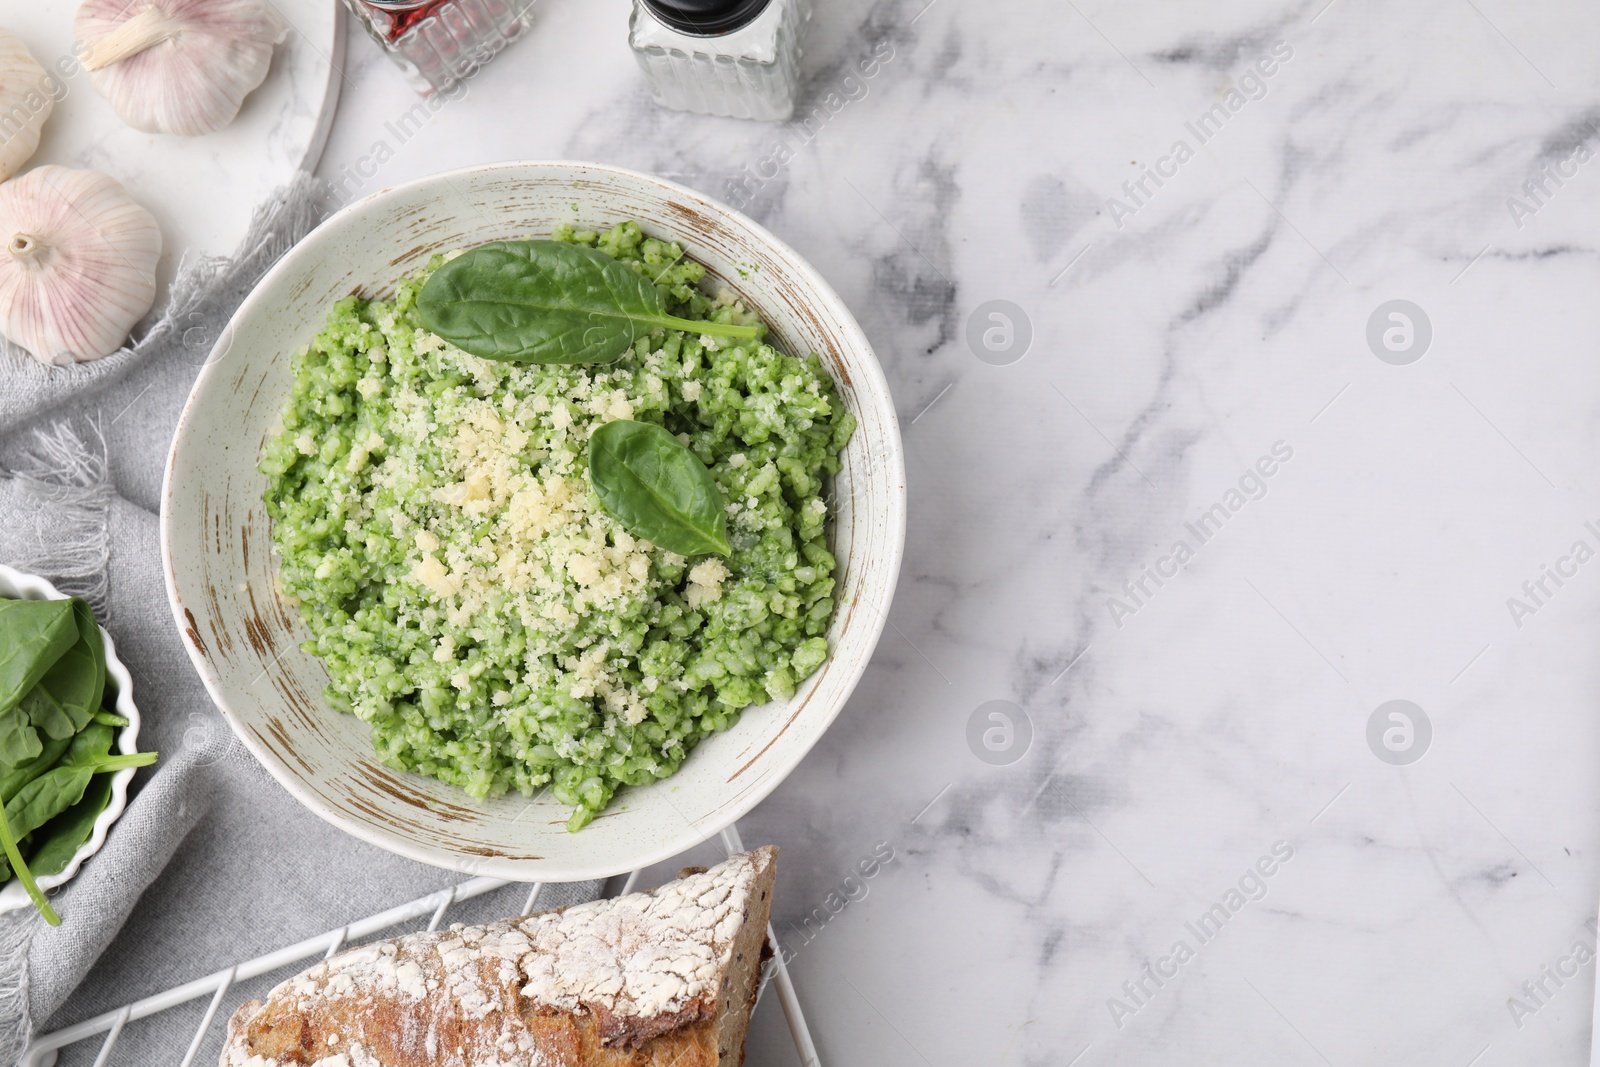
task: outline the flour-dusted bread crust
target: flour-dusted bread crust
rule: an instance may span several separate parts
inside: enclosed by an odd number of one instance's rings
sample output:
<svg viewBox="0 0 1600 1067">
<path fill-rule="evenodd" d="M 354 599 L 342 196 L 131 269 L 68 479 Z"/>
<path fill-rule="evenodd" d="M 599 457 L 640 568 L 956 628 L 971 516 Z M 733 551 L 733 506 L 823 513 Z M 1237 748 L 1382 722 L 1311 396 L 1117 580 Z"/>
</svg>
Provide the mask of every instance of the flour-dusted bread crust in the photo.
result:
<svg viewBox="0 0 1600 1067">
<path fill-rule="evenodd" d="M 597 901 L 524 918 L 402 937 L 341 952 L 238 1009 L 230 1023 L 220 1067 L 738 1067 L 764 961 L 777 849 L 769 846 L 680 878 L 651 892 Z"/>
</svg>

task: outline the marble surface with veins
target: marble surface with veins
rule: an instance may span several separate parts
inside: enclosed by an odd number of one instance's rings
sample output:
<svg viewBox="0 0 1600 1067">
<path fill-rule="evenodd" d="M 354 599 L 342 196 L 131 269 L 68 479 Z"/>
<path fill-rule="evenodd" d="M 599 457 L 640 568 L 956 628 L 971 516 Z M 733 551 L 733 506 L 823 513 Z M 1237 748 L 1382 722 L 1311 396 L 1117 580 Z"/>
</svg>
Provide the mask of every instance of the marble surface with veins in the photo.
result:
<svg viewBox="0 0 1600 1067">
<path fill-rule="evenodd" d="M 1600 498 L 1600 361 L 1594 360 L 1600 223 L 1600 10 L 1570 1 L 1528 6 L 1505 0 L 1238 0 L 1221 6 L 1099 0 L 819 0 L 805 50 L 804 121 L 775 126 L 663 112 L 651 105 L 626 46 L 626 0 L 541 0 L 535 29 L 452 99 L 406 122 L 416 98 L 365 38 L 348 42 L 343 100 L 320 172 L 354 195 L 443 168 L 511 158 L 584 158 L 653 171 L 739 204 L 807 256 L 849 301 L 885 364 L 902 420 L 910 489 L 908 552 L 890 627 L 854 699 L 812 755 L 742 826 L 745 840 L 783 846 L 777 926 L 825 1064 L 1580 1064 L 1589 1056 L 1600 827 Z M 758 1013 L 750 1063 L 796 1063 L 779 1011 Z"/>
</svg>

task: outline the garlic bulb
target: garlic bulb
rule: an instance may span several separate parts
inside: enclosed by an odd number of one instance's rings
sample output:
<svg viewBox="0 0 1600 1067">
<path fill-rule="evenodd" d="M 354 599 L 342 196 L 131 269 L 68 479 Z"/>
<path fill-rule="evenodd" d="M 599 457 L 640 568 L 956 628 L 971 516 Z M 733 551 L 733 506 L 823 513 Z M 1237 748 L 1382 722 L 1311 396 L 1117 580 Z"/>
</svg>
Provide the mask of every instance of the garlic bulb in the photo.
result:
<svg viewBox="0 0 1600 1067">
<path fill-rule="evenodd" d="M 0 182 L 17 172 L 35 152 L 39 143 L 41 128 L 53 109 L 58 83 L 35 59 L 19 37 L 0 27 Z"/>
<path fill-rule="evenodd" d="M 145 132 L 197 135 L 219 130 L 234 120 L 247 94 L 260 85 L 268 73 L 273 47 L 285 37 L 286 29 L 267 0 L 86 0 L 78 10 L 75 27 L 83 64 L 96 88 L 126 123 Z"/>
<path fill-rule="evenodd" d="M 151 309 L 156 293 L 155 273 L 162 239 L 153 215 L 130 198 L 118 182 L 99 172 L 45 164 L 0 186 L 0 333 L 45 363 L 59 365 L 96 360 L 119 349 L 133 325 Z"/>
</svg>

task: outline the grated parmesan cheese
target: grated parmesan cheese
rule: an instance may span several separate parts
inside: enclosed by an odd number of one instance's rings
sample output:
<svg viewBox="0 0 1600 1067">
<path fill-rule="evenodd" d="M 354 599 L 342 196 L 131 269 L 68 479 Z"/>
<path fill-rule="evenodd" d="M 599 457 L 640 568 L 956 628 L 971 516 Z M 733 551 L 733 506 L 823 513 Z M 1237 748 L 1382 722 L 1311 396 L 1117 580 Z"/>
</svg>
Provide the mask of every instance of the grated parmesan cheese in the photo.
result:
<svg viewBox="0 0 1600 1067">
<path fill-rule="evenodd" d="M 719 600 L 722 594 L 721 586 L 729 575 L 729 571 L 720 559 L 713 557 L 703 560 L 691 569 L 688 576 L 690 583 L 686 590 L 686 598 L 691 608 L 697 610 L 702 604 Z"/>
<path fill-rule="evenodd" d="M 564 432 L 573 426 L 573 414 L 565 401 L 552 405 L 546 397 L 512 398 L 473 399 L 462 402 L 453 433 L 444 441 L 445 483 L 430 494 L 445 513 L 413 536 L 418 556 L 408 576 L 434 594 L 452 625 L 465 627 L 497 603 L 510 607 L 529 634 L 525 664 L 531 687 L 550 681 L 548 657 L 559 650 L 574 625 L 595 610 L 608 608 L 627 598 L 649 595 L 652 545 L 628 535 L 601 512 L 589 492 L 582 467 L 566 450 L 556 450 L 541 463 L 528 457 L 534 433 L 544 421 Z M 575 698 L 599 697 L 608 709 L 634 724 L 648 714 L 618 671 L 625 656 L 603 644 L 581 657 Z M 632 405 L 620 390 L 588 388 L 581 406 L 587 418 L 632 415 Z M 433 655 L 442 663 L 455 655 L 440 645 Z M 469 544 L 459 534 L 470 525 L 479 531 Z M 470 681 L 458 673 L 450 682 L 463 690 Z M 484 363 L 462 355 L 462 364 Z"/>
</svg>

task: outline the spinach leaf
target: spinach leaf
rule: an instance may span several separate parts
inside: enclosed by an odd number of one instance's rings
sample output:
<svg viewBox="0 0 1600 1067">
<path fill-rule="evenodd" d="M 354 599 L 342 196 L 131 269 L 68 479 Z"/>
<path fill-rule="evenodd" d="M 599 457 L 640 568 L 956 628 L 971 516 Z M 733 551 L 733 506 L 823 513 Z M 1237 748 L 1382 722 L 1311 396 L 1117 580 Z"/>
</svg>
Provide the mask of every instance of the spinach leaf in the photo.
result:
<svg viewBox="0 0 1600 1067">
<path fill-rule="evenodd" d="M 112 778 L 108 774 L 95 777 L 82 798 L 77 804 L 45 825 L 35 835 L 41 842 L 29 857 L 28 864 L 35 875 L 51 875 L 60 873 L 92 835 L 96 820 L 109 804 L 112 796 Z"/>
<path fill-rule="evenodd" d="M 73 737 L 77 728 L 68 712 L 42 684 L 37 685 L 26 694 L 18 705 L 16 710 L 27 715 L 35 728 L 50 739 L 67 739 Z"/>
<path fill-rule="evenodd" d="M 67 611 L 56 616 L 0 614 L 0 640 L 28 641 L 27 627 L 42 622 L 55 628 L 46 642 L 32 635 L 37 660 L 54 653 L 50 662 L 25 664 L 16 656 L 0 657 L 0 683 L 17 686 L 36 673 L 33 683 L 9 706 L 0 706 L 0 885 L 15 874 L 48 923 L 59 926 L 60 920 L 37 884 L 34 873 L 59 874 L 92 834 L 96 819 L 109 803 L 113 787 L 110 772 L 152 764 L 156 753 L 111 754 L 116 729 L 126 725 L 128 720 L 100 707 L 105 697 L 106 668 L 103 639 L 91 611 L 83 601 L 41 602 L 67 606 Z M 24 851 L 32 854 L 33 869 L 24 857 Z M 70 625 L 61 632 L 60 618 Z"/>
<path fill-rule="evenodd" d="M 5 805 L 2 822 L 8 823 L 10 832 L 24 837 L 80 801 L 95 772 L 94 765 L 76 765 L 62 764 L 27 784 Z M 0 864 L 0 878 L 5 878 L 10 873 Z M 13 859 L 11 868 L 21 874 Z"/>
<path fill-rule="evenodd" d="M 438 268 L 425 283 L 417 299 L 417 311 L 425 328 L 473 355 L 495 360 L 544 364 L 610 363 L 623 355 L 634 342 L 659 326 L 700 334 L 744 338 L 759 337 L 759 327 L 687 320 L 668 315 L 664 294 L 654 282 L 601 251 L 549 240 L 491 242 L 469 251 Z"/>
<path fill-rule="evenodd" d="M 61 921 L 38 886 L 31 871 L 21 855 L 4 810 L 0 808 L 0 850 L 11 868 L 15 870 L 29 897 L 50 926 L 59 926 Z M 5 864 L 0 864 L 0 870 L 4 870 Z M 0 878 L 6 877 L 0 873 Z"/>
<path fill-rule="evenodd" d="M 157 762 L 158 754 L 154 752 L 137 752 L 125 755 L 110 752 L 114 734 L 111 725 L 96 722 L 91 724 L 75 737 L 60 762 L 61 767 L 88 767 L 95 773 L 106 773 L 130 767 L 141 767 Z"/>
<path fill-rule="evenodd" d="M 92 724 L 73 739 L 59 764 L 22 786 L 4 806 L 4 819 L 18 836 L 25 836 L 80 802 L 94 775 L 153 764 L 158 756 L 154 751 L 112 756 L 109 752 L 112 735 L 111 728 L 102 724 Z M 8 876 L 5 865 L 0 863 L 0 883 Z"/>
<path fill-rule="evenodd" d="M 679 555 L 731 554 L 725 525 L 724 499 L 709 469 L 662 426 L 628 420 L 618 420 L 602 425 L 589 439 L 589 467 L 591 484 L 606 511 L 633 534 Z"/>
<path fill-rule="evenodd" d="M 62 765 L 86 765 L 95 763 L 108 758 L 115 738 L 114 730 L 108 725 L 99 723 L 91 723 L 73 738 L 70 745 L 61 761 Z"/>
<path fill-rule="evenodd" d="M 79 637 L 72 600 L 37 601 L 0 599 L 0 711 L 12 708 L 32 689 L 51 666 L 71 649 Z"/>
<path fill-rule="evenodd" d="M 28 762 L 0 770 L 0 803 L 9 801 L 21 788 L 53 767 L 67 750 L 71 742 L 71 738 L 58 740 L 47 739 L 42 742 L 42 749 L 39 755 Z"/>
<path fill-rule="evenodd" d="M 69 734 L 83 728 L 100 706 L 105 684 L 106 666 L 103 638 L 92 611 L 84 600 L 74 599 L 72 603 L 77 640 L 46 672 L 35 687 L 49 697 L 52 705 L 70 726 Z M 60 736 L 52 731 L 50 737 Z"/>
<path fill-rule="evenodd" d="M 55 740 L 69 738 L 88 723 L 102 701 L 106 675 L 103 637 L 86 601 L 74 599 L 63 603 L 70 604 L 76 640 L 54 663 L 50 664 L 34 686 L 23 695 L 16 707 L 35 731 Z M 16 764 L 19 760 L 6 758 L 8 729 L 5 715 L 0 714 L 0 760 Z M 19 752 L 30 747 L 14 722 L 10 726 L 9 737 L 20 738 L 16 746 Z"/>
<path fill-rule="evenodd" d="M 152 765 L 158 761 L 158 753 L 151 751 L 112 755 L 89 765 L 94 774 L 109 773 L 130 768 L 137 768 Z"/>
<path fill-rule="evenodd" d="M 38 756 L 42 750 L 42 744 L 28 712 L 20 705 L 0 713 L 0 768 L 14 767 L 28 762 Z"/>
</svg>

